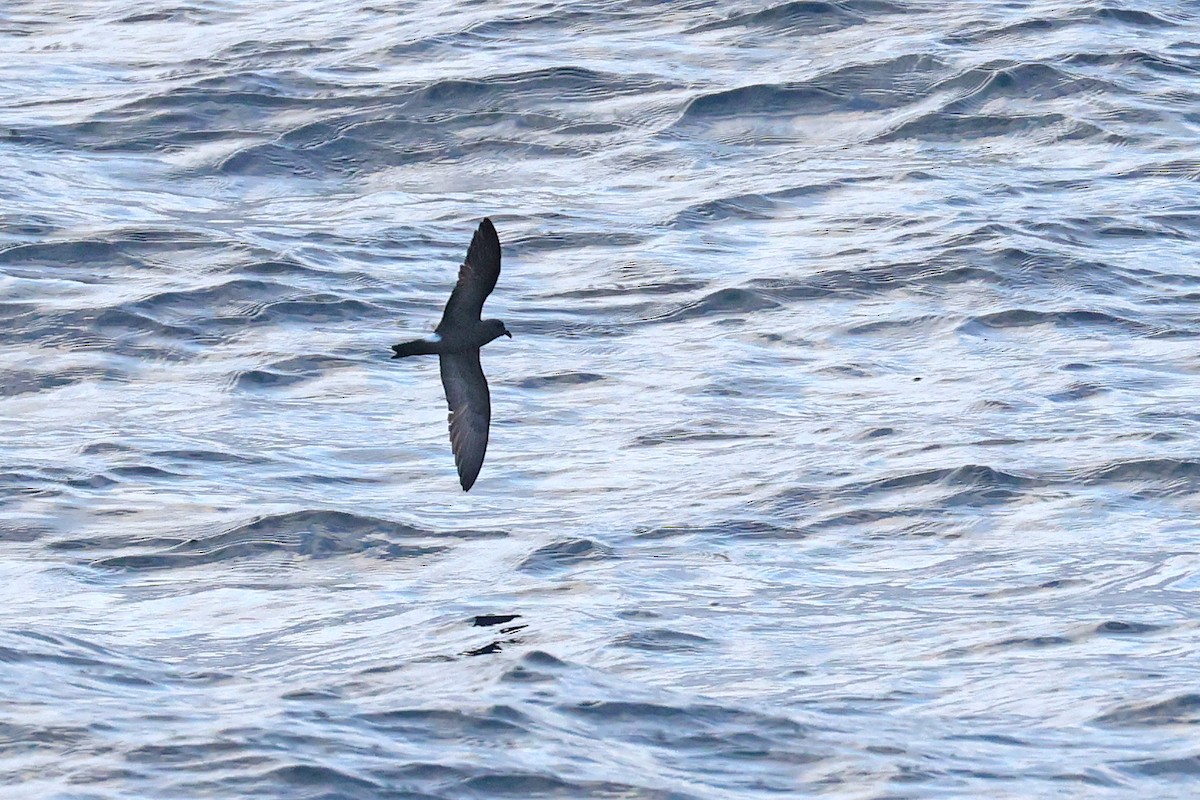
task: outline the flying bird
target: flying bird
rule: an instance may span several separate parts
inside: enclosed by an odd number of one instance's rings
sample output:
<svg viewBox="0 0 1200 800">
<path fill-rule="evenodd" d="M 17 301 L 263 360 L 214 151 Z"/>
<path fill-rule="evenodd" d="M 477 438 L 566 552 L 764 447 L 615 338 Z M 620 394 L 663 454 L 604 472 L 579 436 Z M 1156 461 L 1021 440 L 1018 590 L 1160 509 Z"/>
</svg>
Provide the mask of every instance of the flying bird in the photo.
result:
<svg viewBox="0 0 1200 800">
<path fill-rule="evenodd" d="M 462 489 L 467 492 L 474 485 L 483 463 L 488 440 L 491 408 L 489 388 L 480 363 L 480 347 L 501 336 L 513 337 L 502 321 L 497 319 L 481 319 L 482 306 L 496 285 L 500 272 L 501 251 L 498 236 L 491 220 L 485 217 L 474 234 L 457 281 L 434 333 L 429 337 L 393 345 L 394 358 L 432 354 L 439 355 L 441 377 L 449 409 L 449 428 L 451 444 Z"/>
</svg>

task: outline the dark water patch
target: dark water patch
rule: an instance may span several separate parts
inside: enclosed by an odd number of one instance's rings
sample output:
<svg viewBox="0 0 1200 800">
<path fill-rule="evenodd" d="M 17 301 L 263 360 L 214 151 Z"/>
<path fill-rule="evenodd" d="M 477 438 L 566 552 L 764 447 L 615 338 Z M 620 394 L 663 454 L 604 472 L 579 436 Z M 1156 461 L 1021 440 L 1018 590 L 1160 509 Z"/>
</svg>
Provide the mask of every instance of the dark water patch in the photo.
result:
<svg viewBox="0 0 1200 800">
<path fill-rule="evenodd" d="M 1178 211 L 1151 215 L 1147 219 L 1156 225 L 1152 230 L 1158 230 L 1163 231 L 1165 235 L 1185 238 L 1189 232 L 1193 237 L 1196 233 L 1200 233 L 1200 213 L 1194 213 Z"/>
<path fill-rule="evenodd" d="M 389 710 L 358 715 L 354 720 L 393 736 L 412 737 L 416 736 L 436 740 L 457 740 L 474 737 L 501 736 L 525 733 L 532 723 L 527 716 L 511 706 L 501 705 L 477 711 L 410 708 Z"/>
<path fill-rule="evenodd" d="M 217 165 L 218 171 L 229 174 L 268 177 L 286 173 L 314 178 L 354 177 L 393 168 L 432 162 L 441 162 L 498 157 L 533 159 L 571 158 L 583 156 L 587 149 L 572 141 L 554 142 L 537 142 L 526 136 L 500 131 L 493 135 L 484 135 L 479 131 L 470 139 L 453 135 L 453 127 L 431 123 L 419 129 L 426 134 L 424 142 L 416 136 L 394 136 L 399 141 L 391 142 L 377 130 L 385 127 L 391 132 L 400 127 L 415 129 L 417 124 L 380 123 L 372 124 L 363 123 L 349 128 L 328 141 L 294 146 L 284 138 L 246 147 L 228 156 Z M 521 127 L 530 128 L 529 117 L 524 115 Z M 562 121 L 554 120 L 554 127 L 562 127 Z"/>
<path fill-rule="evenodd" d="M 1184 693 L 1160 700 L 1146 703 L 1130 703 L 1119 705 L 1095 718 L 1096 724 L 1120 727 L 1131 727 L 1135 728 L 1183 725 L 1200 725 L 1200 694 Z"/>
<path fill-rule="evenodd" d="M 818 368 L 815 373 L 838 378 L 869 378 L 889 371 L 877 364 L 856 363 L 828 365 Z"/>
<path fill-rule="evenodd" d="M 687 229 L 699 227 L 715 221 L 730 219 L 756 220 L 769 219 L 780 205 L 773 198 L 764 194 L 749 194 L 723 199 L 706 201 L 692 206 L 676 214 L 668 223 L 672 228 Z"/>
<path fill-rule="evenodd" d="M 691 800 L 696 796 L 685 793 L 656 789 L 643 785 L 613 781 L 569 780 L 552 775 L 527 772 L 506 772 L 495 769 L 489 773 L 472 777 L 463 781 L 459 786 L 473 797 L 506 797 L 523 798 L 540 797 L 616 799 L 629 797 L 650 800 Z"/>
<path fill-rule="evenodd" d="M 233 71 L 201 78 L 191 83 L 151 93 L 120 106 L 95 113 L 85 121 L 32 129 L 31 133 L 44 137 L 57 144 L 100 151 L 136 153 L 182 149 L 194 143 L 272 133 L 272 115 L 289 111 L 315 112 L 343 107 L 353 101 L 343 86 L 314 78 L 303 70 L 276 69 Z"/>
<path fill-rule="evenodd" d="M 337 52 L 352 41 L 346 37 L 333 36 L 323 39 L 320 43 L 304 39 L 273 39 L 269 40 L 252 38 L 234 44 L 219 52 L 216 57 L 222 62 L 237 62 L 250 65 L 260 61 L 274 62 L 281 58 L 290 59 Z"/>
<path fill-rule="evenodd" d="M 349 367 L 357 363 L 351 360 L 327 355 L 313 355 L 287 358 L 262 367 L 237 373 L 233 380 L 233 387 L 239 391 L 266 391 L 294 386 L 306 383 L 340 369 Z"/>
<path fill-rule="evenodd" d="M 963 515 L 978 509 L 1017 502 L 1035 488 L 1048 485 L 1047 479 L 1019 475 L 979 465 L 926 470 L 869 481 L 852 481 L 830 488 L 794 488 L 779 492 L 771 503 L 782 511 L 811 513 L 812 509 L 833 502 L 873 506 L 858 507 L 817 518 L 803 527 L 805 535 L 822 530 L 843 528 L 869 530 L 881 527 L 881 535 L 908 534 L 921 536 L 936 535 L 945 530 L 934 523 L 950 514 Z M 874 507 L 885 500 L 890 505 Z"/>
<path fill-rule="evenodd" d="M 1096 625 L 1093 630 L 1097 634 L 1109 636 L 1129 636 L 1156 633 L 1164 630 L 1165 626 L 1147 623 L 1143 623 L 1114 620 L 1109 620 Z"/>
<path fill-rule="evenodd" d="M 1153 73 L 1190 76 L 1200 73 L 1200 65 L 1187 64 L 1159 53 L 1133 49 L 1124 50 L 1118 49 L 1113 51 L 1093 52 L 1076 52 L 1064 58 L 1062 62 L 1068 65 L 1110 67 L 1116 67 L 1126 70 L 1140 68 Z"/>
<path fill-rule="evenodd" d="M 1026 747 L 1030 744 L 1027 740 L 1008 735 L 992 733 L 981 733 L 979 734 L 957 734 L 945 736 L 945 739 L 951 741 L 962 741 L 991 743 L 1014 747 Z"/>
<path fill-rule="evenodd" d="M 579 372 L 561 372 L 552 374 L 527 378 L 517 384 L 520 388 L 529 389 L 553 389 L 592 384 L 608 380 L 605 376 L 593 373 Z"/>
<path fill-rule="evenodd" d="M 109 233 L 97 238 L 82 238 L 43 242 L 23 243 L 0 249 L 0 265 L 12 269 L 34 269 L 29 277 L 43 277 L 45 269 L 55 270 L 49 276 L 66 277 L 85 283 L 100 283 L 109 279 L 107 272 L 113 269 L 142 269 L 148 260 L 158 257 L 169 251 L 173 259 L 183 259 L 183 252 L 211 248 L 214 243 L 198 235 L 184 231 L 133 228 Z"/>
<path fill-rule="evenodd" d="M 645 323 L 645 315 L 619 321 L 612 321 L 612 316 L 597 312 L 597 317 L 606 318 L 605 322 L 584 322 L 567 319 L 555 319 L 552 315 L 561 314 L 561 309 L 554 310 L 547 308 L 545 313 L 539 313 L 539 308 L 523 309 L 529 316 L 519 322 L 519 336 L 544 336 L 553 338 L 594 340 L 627 336 L 632 333 L 631 328 Z"/>
<path fill-rule="evenodd" d="M 493 75 L 479 79 L 442 79 L 429 84 L 404 97 L 404 110 L 417 117 L 422 112 L 437 112 L 450 107 L 458 114 L 491 110 L 527 112 L 535 110 L 538 102 L 553 101 L 555 105 L 580 103 L 634 95 L 675 87 L 670 83 L 644 75 L 614 73 L 575 66 L 555 66 L 519 72 Z"/>
<path fill-rule="evenodd" d="M 143 314 L 128 307 L 112 307 L 100 310 L 82 310 L 70 312 L 59 317 L 57 321 L 60 328 L 73 328 L 108 333 L 115 336 L 128 335 L 149 335 L 157 337 L 196 341 L 210 343 L 214 342 L 213 337 L 198 327 L 161 322 Z"/>
<path fill-rule="evenodd" d="M 997 330 L 1002 329 L 1026 328 L 1045 325 L 1065 329 L 1078 329 L 1143 334 L 1157 332 L 1156 328 L 1141 322 L 1101 311 L 1087 310 L 1072 310 L 1056 311 L 1020 308 L 1014 308 L 1002 311 L 979 315 L 960 326 L 961 332 L 981 334 L 981 329 Z"/>
<path fill-rule="evenodd" d="M 1108 393 L 1110 389 L 1105 386 L 1089 383 L 1080 382 L 1071 385 L 1062 391 L 1049 394 L 1046 398 L 1053 402 L 1073 402 L 1088 399 Z"/>
<path fill-rule="evenodd" d="M 847 298 L 878 297 L 914 286 L 937 285 L 948 285 L 977 282 L 990 283 L 998 276 L 992 270 L 965 266 L 957 260 L 934 260 L 865 265 L 855 270 L 827 269 L 802 277 L 753 279 L 746 286 L 773 300 L 785 303 L 818 300 L 834 297 Z"/>
<path fill-rule="evenodd" d="M 37 664 L 41 670 L 60 675 L 76 684 L 100 684 L 131 689 L 157 686 L 162 676 L 146 670 L 136 659 L 124 654 L 115 653 L 92 642 L 74 636 L 46 634 L 31 630 L 10 630 L 0 631 L 0 663 L 15 664 Z"/>
<path fill-rule="evenodd" d="M 116 660 L 120 657 L 114 651 L 88 639 L 63 633 L 46 633 L 38 630 L 9 628 L 4 630 L 0 634 L 27 642 L 33 642 L 47 646 L 57 653 L 72 653 L 80 662 L 95 663 L 92 659 Z"/>
<path fill-rule="evenodd" d="M 386 789 L 384 785 L 344 770 L 330 766 L 314 764 L 296 764 L 278 767 L 262 775 L 260 779 L 265 790 L 269 787 L 276 789 L 287 787 L 296 791 L 333 789 L 338 793 L 334 796 L 345 797 L 348 792 L 350 797 L 377 796 Z M 373 793 L 363 796 L 363 792 Z"/>
<path fill-rule="evenodd" d="M 545 296 L 549 298 L 572 299 L 594 299 L 599 300 L 624 298 L 631 294 L 665 295 L 690 293 L 707 288 L 707 282 L 682 279 L 684 280 L 673 280 L 632 283 L 608 287 L 596 287 L 558 292 Z"/>
<path fill-rule="evenodd" d="M 97 733 L 87 726 L 63 725 L 47 725 L 25 724 L 17 722 L 0 721 L 0 754 L 9 758 L 42 750 L 60 751 L 65 748 L 72 748 L 82 745 Z"/>
<path fill-rule="evenodd" d="M 1142 432 L 1128 435 L 1122 438 L 1129 438 L 1151 442 L 1176 442 L 1183 441 L 1190 437 L 1186 434 L 1174 431 L 1157 431 L 1155 432 Z"/>
<path fill-rule="evenodd" d="M 1164 776 L 1177 779 L 1181 778 L 1192 779 L 1200 778 L 1200 756 L 1174 758 L 1152 759 L 1130 762 L 1124 762 L 1121 766 L 1123 770 L 1149 776 Z"/>
<path fill-rule="evenodd" d="M 1074 13 L 1104 22 L 1111 22 L 1134 27 L 1160 28 L 1175 27 L 1176 23 L 1162 16 L 1144 10 L 1116 7 L 1102 7 L 1098 9 L 1079 9 Z"/>
<path fill-rule="evenodd" d="M 516 236 L 505 240 L 504 244 L 506 257 L 519 258 L 538 253 L 566 250 L 605 248 L 630 249 L 640 247 L 650 241 L 650 234 L 632 230 L 600 230 L 578 229 L 574 231 L 555 230 L 528 237 Z"/>
<path fill-rule="evenodd" d="M 0 370 L 0 397 L 11 397 L 48 391 L 76 384 L 99 376 L 96 371 L 80 370 L 71 370 L 52 373 L 47 373 L 24 370 Z"/>
<path fill-rule="evenodd" d="M 472 621 L 472 625 L 478 627 L 489 627 L 506 624 L 520 618 L 520 614 L 486 614 L 475 616 Z"/>
<path fill-rule="evenodd" d="M 1169 27 L 1177 24 L 1163 17 L 1139 10 L 1102 8 L 1098 9 L 1075 9 L 1060 17 L 1040 17 L 997 25 L 985 22 L 968 24 L 963 30 L 946 36 L 943 41 L 952 45 L 974 45 L 1000 39 L 1030 39 L 1089 24 L 1116 22 L 1141 27 Z M 1191 67 L 1165 58 L 1162 54 L 1137 50 L 1120 50 L 1118 45 L 1114 50 L 1102 53 L 1088 52 L 1068 54 L 1057 63 L 1089 65 L 1141 66 L 1174 74 L 1184 74 L 1194 71 Z M 1081 29 L 1078 36 L 1079 43 L 1088 43 L 1088 37 Z"/>
<path fill-rule="evenodd" d="M 929 53 L 911 53 L 862 64 L 855 64 L 821 74 L 811 82 L 844 97 L 863 96 L 866 105 L 847 107 L 851 110 L 889 109 L 900 107 L 928 94 L 932 86 L 944 76 L 949 67 L 944 61 Z"/>
<path fill-rule="evenodd" d="M 854 2 L 825 2 L 821 0 L 792 0 L 757 11 L 737 14 L 724 19 L 704 23 L 685 30 L 684 33 L 693 34 L 734 29 L 758 28 L 773 32 L 811 34 L 830 32 L 866 22 L 864 16 L 853 10 Z M 886 7 L 892 4 L 872 3 Z"/>
<path fill-rule="evenodd" d="M 953 468 L 945 468 L 926 470 L 894 476 L 864 483 L 852 483 L 841 489 L 841 493 L 853 496 L 862 496 L 941 485 L 953 488 L 970 487 L 982 491 L 995 490 L 1005 497 L 1008 493 L 1046 485 L 1044 479 L 1007 472 L 983 465 L 972 465 Z"/>
<path fill-rule="evenodd" d="M 1120 144 L 1124 140 L 1090 123 L 1073 119 L 1057 112 L 1022 114 L 955 114 L 938 111 L 927 113 L 899 125 L 889 131 L 874 138 L 871 143 L 881 144 L 913 139 L 935 142 L 959 143 L 963 140 L 1038 135 L 1039 140 L 1056 142 L 1087 139 L 1097 140 L 1110 144 Z"/>
<path fill-rule="evenodd" d="M 82 489 L 86 490 L 97 489 L 105 489 L 110 488 L 116 485 L 118 481 L 106 475 L 98 473 L 78 475 L 64 481 L 64 485 L 73 489 Z"/>
<path fill-rule="evenodd" d="M 233 741 L 226 739 L 217 739 L 184 744 L 143 744 L 124 753 L 126 759 L 135 763 L 165 764 L 174 767 L 188 769 L 207 769 L 214 763 L 235 766 L 253 766 L 271 763 L 268 756 L 247 752 L 252 746 L 243 741 Z"/>
<path fill-rule="evenodd" d="M 562 125 L 556 129 L 556 133 L 566 136 L 605 136 L 621 134 L 627 131 L 628 125 L 617 123 L 575 123 Z"/>
<path fill-rule="evenodd" d="M 726 117 L 816 115 L 829 114 L 843 109 L 850 102 L 865 102 L 861 100 L 852 101 L 824 87 L 801 84 L 756 84 L 700 95 L 688 103 L 679 120 L 680 124 L 712 118 Z"/>
<path fill-rule="evenodd" d="M 287 373 L 280 372 L 269 369 L 254 369 L 240 372 L 235 376 L 233 385 L 236 390 L 245 392 L 268 391 L 290 387 L 308 382 L 312 378 L 303 374 Z"/>
<path fill-rule="evenodd" d="M 1114 174 L 1113 177 L 1128 180 L 1143 180 L 1149 178 L 1178 178 L 1194 181 L 1200 181 L 1200 160 L 1188 158 L 1181 159 L 1153 160 L 1141 166 L 1130 168 Z"/>
<path fill-rule="evenodd" d="M 80 455 L 99 456 L 117 454 L 124 454 L 137 452 L 135 447 L 121 442 L 113 441 L 95 441 L 77 448 Z"/>
<path fill-rule="evenodd" d="M 1061 67 L 1046 63 L 1030 62 L 999 61 L 972 68 L 932 87 L 934 91 L 945 90 L 956 92 L 957 98 L 941 107 L 940 114 L 959 115 L 977 112 L 988 104 L 1000 99 L 1018 99 L 1034 101 L 1046 101 L 1079 94 L 1092 94 L 1119 95 L 1123 93 L 1119 86 L 1111 82 L 1091 77 L 1075 75 Z"/>
<path fill-rule="evenodd" d="M 548 36 L 563 31 L 600 33 L 617 31 L 644 22 L 644 2 L 639 0 L 616 5 L 579 3 L 560 6 L 546 5 L 507 8 L 496 7 L 497 15 L 472 24 L 461 30 L 437 38 L 439 42 L 455 47 L 472 46 L 494 46 L 523 38 Z"/>
<path fill-rule="evenodd" d="M 965 263 L 981 270 L 980 276 L 984 282 L 993 286 L 1016 289 L 1048 288 L 1059 292 L 1063 283 L 1075 287 L 1084 287 L 1098 295 L 1122 295 L 1128 288 L 1132 272 L 1113 263 L 1092 258 L 1084 258 L 1056 249 L 1007 245 L 1019 235 L 1016 231 L 990 226 L 985 226 L 950 240 L 950 246 L 935 256 L 930 266 L 958 266 Z M 1092 241 L 1092 220 L 1079 221 L 1076 229 L 1080 238 Z M 937 275 L 934 268 L 925 279 L 929 280 Z"/>
<path fill-rule="evenodd" d="M 845 333 L 849 335 L 870 335 L 881 333 L 904 332 L 910 334 L 929 331 L 929 329 L 944 321 L 944 317 L 937 315 L 926 315 L 918 317 L 876 321 L 854 325 L 845 329 Z"/>
<path fill-rule="evenodd" d="M 713 644 L 712 640 L 705 637 L 664 628 L 633 632 L 616 637 L 612 642 L 612 646 L 640 651 L 686 653 L 702 652 L 706 646 Z"/>
<path fill-rule="evenodd" d="M 386 560 L 427 557 L 446 551 L 449 545 L 437 543 L 443 539 L 504 535 L 477 531 L 437 532 L 381 518 L 338 511 L 306 510 L 260 517 L 217 534 L 169 541 L 169 546 L 156 551 L 102 558 L 94 562 L 97 566 L 117 569 L 138 570 L 173 569 L 276 554 L 313 558 L 326 558 L 362 554 Z"/>
<path fill-rule="evenodd" d="M 392 93 L 376 91 L 362 98 L 345 98 L 340 111 L 295 127 L 268 141 L 256 142 L 224 158 L 216 167 L 222 173 L 269 176 L 286 174 L 319 177 L 365 173 L 418 163 L 498 155 L 512 158 L 519 152 L 523 158 L 579 156 L 580 150 L 564 142 L 552 143 L 532 134 L 590 122 L 587 109 L 590 103 L 663 90 L 670 86 L 654 79 L 605 73 L 570 65 L 473 79 L 444 79 Z M 554 114 L 538 110 L 548 104 L 555 106 Z M 569 116 L 566 109 L 572 109 L 581 116 Z"/>
<path fill-rule="evenodd" d="M 856 529 L 870 529 L 882 523 L 891 523 L 915 521 L 926 519 L 939 513 L 939 509 L 933 509 L 923 506 L 916 506 L 911 508 L 893 509 L 856 509 L 838 513 L 818 519 L 806 527 L 811 532 L 841 528 Z"/>
<path fill-rule="evenodd" d="M 1159 458 L 1119 461 L 1081 473 L 1078 478 L 1082 484 L 1090 486 L 1120 485 L 1132 489 L 1136 495 L 1146 497 L 1163 497 L 1192 494 L 1200 489 L 1200 462 L 1184 459 Z"/>
<path fill-rule="evenodd" d="M 557 541 L 539 548 L 524 558 L 518 566 L 519 570 L 534 574 L 546 574 L 587 564 L 614 558 L 614 552 L 610 547 L 589 539 L 571 538 Z"/>
<path fill-rule="evenodd" d="M 748 742 L 761 751 L 785 749 L 791 765 L 821 761 L 822 757 L 799 746 L 809 733 L 808 727 L 788 717 L 711 704 L 673 705 L 652 702 L 623 700 L 594 700 L 560 706 L 561 711 L 594 726 L 598 734 L 636 743 L 658 747 L 680 748 L 684 750 L 711 749 L 714 755 L 727 748 L 734 752 L 725 754 L 737 757 Z"/>
<path fill-rule="evenodd" d="M 38 541 L 51 533 L 50 529 L 34 523 L 15 521 L 0 522 L 0 542 L 7 543 L 17 543 Z M 11 493 L 19 496 L 23 495 L 27 496 L 35 492 L 39 495 L 50 497 L 57 496 L 61 492 L 32 490 L 23 487 L 16 492 Z M 0 473 L 0 499 L 11 494 L 3 488 L 7 476 Z"/>
<path fill-rule="evenodd" d="M 186 478 L 188 474 L 164 469 L 153 465 L 143 464 L 137 465 L 114 466 L 109 469 L 109 474 L 119 479 L 142 481 L 151 480 L 166 480 Z"/>
<path fill-rule="evenodd" d="M 745 314 L 778 308 L 780 304 L 762 292 L 753 289 L 729 287 L 712 293 L 699 300 L 646 320 L 651 323 L 682 322 L 707 317 L 734 314 Z"/>
<path fill-rule="evenodd" d="M 870 179 L 844 178 L 810 185 L 794 187 L 763 193 L 742 194 L 694 204 L 675 215 L 668 223 L 672 228 L 684 230 L 695 228 L 712 222 L 730 219 L 766 219 L 774 216 L 775 212 L 784 208 L 794 208 L 796 200 L 823 195 L 848 186 L 869 182 Z"/>
<path fill-rule="evenodd" d="M 191 448 L 192 449 L 172 449 L 153 451 L 149 455 L 171 462 L 191 464 L 219 464 L 260 465 L 270 460 L 256 454 L 236 453 L 223 450 Z"/>
<path fill-rule="evenodd" d="M 8 320 L 6 336 L 10 342 L 33 343 L 63 351 L 104 351 L 118 356 L 168 362 L 179 362 L 193 359 L 200 355 L 204 347 L 219 343 L 222 337 L 201 321 L 193 324 L 163 322 L 124 306 L 77 309 L 55 313 L 32 314 Z M 112 365 L 90 370 L 86 377 L 125 380 L 126 372 Z M 76 382 L 72 376 L 67 382 Z"/>
<path fill-rule="evenodd" d="M 215 285 L 157 293 L 129 305 L 130 309 L 157 319 L 198 320 L 210 321 L 214 318 L 225 317 L 244 317 L 250 315 L 267 303 L 280 301 L 283 296 L 297 294 L 296 289 L 276 283 L 240 278 Z"/>
<path fill-rule="evenodd" d="M 326 293 L 308 294 L 298 298 L 270 303 L 262 307 L 255 319 L 271 322 L 296 322 L 301 321 L 309 324 L 320 323 L 357 321 L 390 318 L 389 312 L 376 304 Z"/>
<path fill-rule="evenodd" d="M 324 689 L 319 690 L 305 689 L 290 691 L 280 695 L 281 699 L 295 701 L 303 703 L 341 700 L 343 697 L 342 693 L 334 690 Z"/>
<path fill-rule="evenodd" d="M 309 123 L 271 141 L 248 145 L 223 158 L 215 167 L 222 174 L 252 176 L 275 176 L 287 172 L 308 177 L 350 176 L 447 157 L 453 142 L 446 131 L 433 125 L 392 121 L 388 122 L 347 124 L 335 128 L 327 123 Z"/>
<path fill-rule="evenodd" d="M 771 434 L 752 434 L 715 430 L 698 430 L 694 428 L 672 428 L 663 431 L 640 435 L 635 438 L 631 446 L 638 447 L 647 447 L 671 444 L 702 442 L 727 441 L 762 438 Z"/>
<path fill-rule="evenodd" d="M 1099 237 L 1130 239 L 1140 239 L 1167 240 L 1171 239 L 1192 240 L 1192 236 L 1183 232 L 1171 230 L 1154 224 L 1149 220 L 1143 224 L 1118 223 L 1099 226 L 1094 229 L 1095 235 Z"/>
<path fill-rule="evenodd" d="M 953 648 L 947 651 L 945 655 L 951 658 L 958 658 L 963 656 L 1014 650 L 1039 650 L 1077 643 L 1078 638 L 1058 635 L 1042 635 L 1040 636 L 1020 636 L 1008 638 L 998 641 L 978 644 L 966 647 Z"/>
<path fill-rule="evenodd" d="M 327 276 L 327 272 L 294 259 L 273 257 L 260 260 L 256 260 L 241 266 L 240 271 L 249 275 L 277 279 L 284 276 L 303 278 L 312 278 L 323 279 Z M 251 283 L 261 283 L 252 279 Z M 266 285 L 272 285 L 265 282 L 260 282 Z"/>
<path fill-rule="evenodd" d="M 704 540 L 735 539 L 756 540 L 777 540 L 784 541 L 802 538 L 803 534 L 796 529 L 758 520 L 746 519 L 731 519 L 707 525 L 693 526 L 668 526 L 638 529 L 635 533 L 635 537 L 640 540 L 665 540 L 683 537 Z"/>
<path fill-rule="evenodd" d="M 1035 18 L 1007 24 L 995 25 L 985 23 L 969 25 L 961 31 L 950 34 L 943 39 L 946 43 L 952 45 L 971 45 L 986 42 L 995 39 L 1007 39 L 1042 36 L 1080 23 L 1076 20 L 1061 18 Z"/>
</svg>

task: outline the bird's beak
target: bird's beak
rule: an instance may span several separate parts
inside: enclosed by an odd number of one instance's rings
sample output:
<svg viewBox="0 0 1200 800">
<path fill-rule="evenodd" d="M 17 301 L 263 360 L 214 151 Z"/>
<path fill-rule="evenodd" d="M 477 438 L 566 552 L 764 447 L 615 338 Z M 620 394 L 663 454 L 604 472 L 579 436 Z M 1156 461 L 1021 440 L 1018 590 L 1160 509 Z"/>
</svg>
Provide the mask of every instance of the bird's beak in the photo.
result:
<svg viewBox="0 0 1200 800">
<path fill-rule="evenodd" d="M 504 335 L 511 339 L 512 338 L 512 334 L 507 329 L 504 331 Z"/>
</svg>

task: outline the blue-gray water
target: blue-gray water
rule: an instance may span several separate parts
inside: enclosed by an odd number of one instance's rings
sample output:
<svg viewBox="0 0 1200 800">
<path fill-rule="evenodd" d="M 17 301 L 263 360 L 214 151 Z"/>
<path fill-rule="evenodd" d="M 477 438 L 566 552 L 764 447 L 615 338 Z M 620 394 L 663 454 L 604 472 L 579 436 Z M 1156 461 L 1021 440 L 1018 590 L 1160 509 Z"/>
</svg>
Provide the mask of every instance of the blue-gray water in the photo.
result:
<svg viewBox="0 0 1200 800">
<path fill-rule="evenodd" d="M 1200 777 L 1200 548 L 1196 537 L 1200 468 L 1200 12 L 1192 2 L 891 2 L 504 2 L 10 2 L 0 9 L 0 771 L 4 798 L 667 798 L 1194 797 Z M 475 224 L 491 214 L 505 245 L 504 273 L 487 309 L 515 332 L 483 351 L 495 408 L 489 459 L 470 495 L 457 488 L 436 361 L 389 361 L 390 345 L 435 324 Z"/>
</svg>

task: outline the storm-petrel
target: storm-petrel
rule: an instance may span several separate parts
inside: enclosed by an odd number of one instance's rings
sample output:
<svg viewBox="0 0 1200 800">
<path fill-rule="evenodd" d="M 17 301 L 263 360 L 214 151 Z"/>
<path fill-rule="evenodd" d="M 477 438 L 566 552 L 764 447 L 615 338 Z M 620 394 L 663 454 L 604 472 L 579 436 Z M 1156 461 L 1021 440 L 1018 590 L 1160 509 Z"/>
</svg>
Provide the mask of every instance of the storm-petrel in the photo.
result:
<svg viewBox="0 0 1200 800">
<path fill-rule="evenodd" d="M 440 371 L 450 412 L 449 421 L 450 440 L 463 491 L 468 491 L 475 482 L 482 466 L 488 441 L 490 418 L 490 396 L 487 382 L 480 364 L 480 347 L 503 335 L 512 338 L 503 321 L 496 319 L 481 320 L 482 305 L 496 285 L 500 272 L 501 251 L 497 233 L 490 219 L 484 218 L 474 234 L 465 260 L 460 268 L 458 280 L 447 303 L 441 320 L 432 335 L 426 338 L 393 345 L 394 358 L 437 353 L 440 363 Z"/>
</svg>

